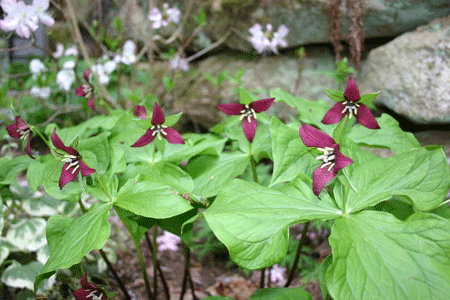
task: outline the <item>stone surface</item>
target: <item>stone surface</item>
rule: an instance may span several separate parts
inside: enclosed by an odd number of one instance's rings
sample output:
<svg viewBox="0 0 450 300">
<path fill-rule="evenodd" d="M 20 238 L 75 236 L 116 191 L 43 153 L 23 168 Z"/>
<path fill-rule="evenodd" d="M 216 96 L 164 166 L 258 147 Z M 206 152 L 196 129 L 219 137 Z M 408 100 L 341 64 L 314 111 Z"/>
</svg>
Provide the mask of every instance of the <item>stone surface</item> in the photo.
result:
<svg viewBox="0 0 450 300">
<path fill-rule="evenodd" d="M 214 41 L 223 36 L 229 27 L 236 29 L 227 40 L 226 44 L 229 48 L 248 52 L 252 50 L 251 44 L 244 39 L 249 36 L 248 29 L 256 22 L 261 24 L 272 23 L 276 29 L 280 24 L 284 24 L 291 30 L 287 38 L 290 47 L 315 43 L 330 43 L 330 33 L 328 17 L 328 6 L 329 0 L 314 0 L 292 1 L 278 0 L 270 1 L 248 0 L 244 1 L 224 0 L 215 0 L 211 10 L 207 28 L 208 33 Z M 450 0 L 431 0 L 427 1 L 411 0 L 363 0 L 363 15 L 365 38 L 386 37 L 393 37 L 427 23 L 439 17 L 445 16 L 450 13 Z M 342 1 L 340 12 L 343 20 L 344 38 L 348 36 L 348 29 L 350 25 L 350 20 L 346 6 L 346 1 Z M 241 34 L 236 34 L 237 30 Z"/>
<path fill-rule="evenodd" d="M 371 90 L 379 90 L 383 92 L 377 98 L 375 104 L 385 106 L 399 114 L 403 115 L 415 123 L 428 124 L 450 123 L 450 91 L 449 87 L 450 77 L 450 15 L 418 29 L 416 31 L 404 34 L 385 45 L 372 50 L 363 66 L 359 80 L 362 84 L 361 87 Z"/>
</svg>

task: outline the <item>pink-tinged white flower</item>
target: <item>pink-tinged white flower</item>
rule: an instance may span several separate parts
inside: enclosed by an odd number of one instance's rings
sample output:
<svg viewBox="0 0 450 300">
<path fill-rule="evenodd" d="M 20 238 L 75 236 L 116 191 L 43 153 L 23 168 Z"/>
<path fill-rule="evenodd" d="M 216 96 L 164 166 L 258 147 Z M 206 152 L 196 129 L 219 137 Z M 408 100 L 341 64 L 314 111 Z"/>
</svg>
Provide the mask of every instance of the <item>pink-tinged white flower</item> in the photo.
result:
<svg viewBox="0 0 450 300">
<path fill-rule="evenodd" d="M 44 64 L 41 60 L 36 58 L 31 60 L 29 66 L 30 72 L 34 75 L 39 75 L 41 72 L 46 70 L 46 68 Z"/>
<path fill-rule="evenodd" d="M 273 53 L 278 54 L 278 47 L 287 47 L 288 43 L 285 39 L 289 32 L 289 29 L 284 25 L 280 25 L 277 31 L 275 33 L 271 24 L 266 24 L 266 28 L 265 32 L 260 24 L 256 23 L 249 30 L 252 36 L 251 35 L 250 41 L 255 49 L 259 54 L 272 52 Z"/>
<path fill-rule="evenodd" d="M 323 163 L 317 168 L 315 170 L 313 174 L 313 191 L 315 195 L 319 195 L 324 186 L 336 176 L 339 170 L 353 163 L 353 160 L 343 155 L 339 150 L 339 146 L 332 137 L 310 125 L 302 124 L 299 130 L 300 138 L 307 147 L 316 147 L 319 151 L 323 152 L 323 155 L 318 156 L 316 160 L 323 160 Z"/>
<path fill-rule="evenodd" d="M 27 153 L 30 157 L 34 159 L 33 155 L 32 157 L 30 142 L 31 144 L 32 134 L 33 134 L 27 123 L 20 118 L 20 116 L 16 116 L 15 119 L 15 123 L 6 126 L 7 131 L 10 136 L 14 138 L 18 138 L 24 142 L 26 146 L 25 145 L 25 149 Z"/>
<path fill-rule="evenodd" d="M 263 99 L 251 102 L 250 104 L 243 104 L 233 103 L 223 104 L 219 104 L 218 107 L 221 111 L 228 115 L 241 115 L 240 119 L 242 120 L 242 127 L 245 135 L 248 141 L 252 142 L 256 132 L 257 124 L 257 118 L 256 114 L 267 110 L 272 104 L 275 98 L 269 98 L 267 99 Z"/>
<path fill-rule="evenodd" d="M 93 174 L 96 170 L 88 167 L 82 160 L 81 155 L 74 148 L 65 146 L 57 134 L 56 127 L 52 133 L 51 139 L 53 144 L 57 149 L 62 150 L 67 153 L 62 160 L 65 163 L 62 168 L 62 172 L 59 180 L 59 184 L 60 190 L 68 183 L 75 179 L 80 171 L 83 177 Z"/>
<path fill-rule="evenodd" d="M 176 144 L 183 144 L 185 143 L 183 139 L 179 133 L 174 129 L 170 127 L 163 125 L 165 121 L 165 117 L 163 112 L 157 103 L 155 101 L 151 123 L 154 125 L 146 131 L 144 135 L 139 138 L 131 147 L 141 147 L 146 145 L 150 143 L 154 140 L 156 136 L 161 140 L 163 136 L 169 143 Z"/>
<path fill-rule="evenodd" d="M 156 240 L 158 245 L 158 251 L 163 251 L 167 250 L 172 251 L 176 251 L 178 250 L 178 246 L 177 244 L 181 241 L 180 237 L 171 233 L 167 231 L 164 231 L 164 235 L 158 236 Z"/>
<path fill-rule="evenodd" d="M 136 62 L 136 54 L 135 56 L 136 48 L 136 44 L 131 40 L 127 40 L 124 44 L 123 48 L 122 55 L 119 56 L 115 58 L 116 62 L 120 62 L 125 64 L 128 65 L 132 64 Z"/>
<path fill-rule="evenodd" d="M 110 74 L 115 71 L 117 65 L 116 62 L 110 60 L 105 63 L 104 64 L 100 63 L 97 64 L 92 66 L 92 72 L 96 73 L 99 79 L 100 83 L 106 85 L 109 83 L 110 79 Z"/>
<path fill-rule="evenodd" d="M 94 88 L 92 84 L 90 82 L 89 75 L 90 71 L 88 68 L 83 74 L 83 76 L 86 81 L 86 83 L 84 83 L 80 86 L 76 88 L 76 96 L 84 97 L 89 100 L 88 101 L 88 105 L 91 110 L 95 111 L 94 96 Z"/>
<path fill-rule="evenodd" d="M 30 38 L 31 32 L 37 31 L 39 18 L 36 14 L 35 8 L 29 5 L 26 5 L 23 1 L 11 0 L 2 0 L 0 5 L 5 13 L 5 18 L 2 20 L 0 20 L 0 29 L 7 32 L 11 31 L 15 31 L 19 37 L 26 38 L 26 39 Z"/>
<path fill-rule="evenodd" d="M 57 43 L 56 47 L 56 51 L 51 55 L 56 59 L 57 59 L 63 56 L 78 56 L 78 51 L 75 45 L 68 48 L 65 51 L 63 44 L 59 43 Z"/>
<path fill-rule="evenodd" d="M 360 124 L 370 129 L 380 129 L 379 125 L 367 106 L 364 104 L 359 102 L 361 98 L 359 90 L 356 84 L 352 78 L 349 78 L 342 102 L 338 102 L 327 112 L 323 118 L 322 123 L 325 124 L 334 124 L 338 122 L 347 114 L 351 119 L 353 115 L 357 119 Z"/>
<path fill-rule="evenodd" d="M 34 97 L 44 99 L 44 100 L 49 98 L 51 94 L 51 90 L 50 87 L 41 87 L 33 86 L 30 91 L 30 94 Z"/>
<path fill-rule="evenodd" d="M 50 26 L 54 25 L 55 21 L 52 17 L 48 12 L 46 12 L 48 9 L 50 4 L 50 0 L 34 0 L 32 6 L 33 9 L 36 15 L 42 23 L 48 26 Z"/>
<path fill-rule="evenodd" d="M 177 24 L 180 22 L 180 18 L 181 14 L 180 10 L 176 7 L 169 8 L 169 4 L 164 2 L 162 12 L 157 8 L 153 8 L 151 9 L 148 17 L 149 19 L 152 23 L 152 28 L 154 29 L 158 29 L 162 27 L 166 27 L 170 24 Z"/>
<path fill-rule="evenodd" d="M 82 287 L 72 293 L 76 300 L 108 300 L 108 298 L 106 294 L 102 288 L 100 288 L 96 285 L 87 281 L 87 276 L 88 275 L 84 274 L 80 282 Z"/>
<path fill-rule="evenodd" d="M 285 280 L 284 274 L 286 270 L 286 268 L 283 268 L 281 267 L 277 264 L 276 264 L 271 268 L 270 272 L 270 280 L 272 283 L 276 283 L 281 282 Z M 267 268 L 266 270 L 266 276 L 268 276 L 269 275 L 269 271 Z"/>
<path fill-rule="evenodd" d="M 184 55 L 184 53 L 182 54 L 181 55 L 178 51 L 170 61 L 171 67 L 174 70 L 182 70 L 186 72 L 189 70 L 189 65 L 187 60 Z"/>
</svg>

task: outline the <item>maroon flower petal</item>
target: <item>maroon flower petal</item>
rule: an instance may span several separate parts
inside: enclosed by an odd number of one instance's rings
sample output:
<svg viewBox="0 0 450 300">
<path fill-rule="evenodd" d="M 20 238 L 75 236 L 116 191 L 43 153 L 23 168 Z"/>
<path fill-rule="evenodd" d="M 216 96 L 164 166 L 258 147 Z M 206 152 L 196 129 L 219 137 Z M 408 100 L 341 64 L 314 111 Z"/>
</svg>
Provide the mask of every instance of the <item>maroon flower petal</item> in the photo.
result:
<svg viewBox="0 0 450 300">
<path fill-rule="evenodd" d="M 334 124 L 338 122 L 346 115 L 341 112 L 343 111 L 345 107 L 342 103 L 343 102 L 337 102 L 339 103 L 335 103 L 331 109 L 326 113 L 321 122 L 328 125 L 330 124 Z"/>
<path fill-rule="evenodd" d="M 18 127 L 18 130 L 24 130 L 29 129 L 29 125 L 24 121 L 19 117 L 21 116 L 16 116 L 15 119 L 16 123 Z"/>
<path fill-rule="evenodd" d="M 19 138 L 21 137 L 18 131 L 19 129 L 16 120 L 16 123 L 11 124 L 7 126 L 6 127 L 7 130 L 9 135 L 14 138 Z"/>
<path fill-rule="evenodd" d="M 253 109 L 258 113 L 265 111 L 271 106 L 274 101 L 275 98 L 270 98 L 266 99 L 263 99 L 252 102 L 249 106 Z"/>
<path fill-rule="evenodd" d="M 90 82 L 89 77 L 90 70 L 88 69 L 84 71 L 83 75 L 86 81 L 89 82 Z"/>
<path fill-rule="evenodd" d="M 257 122 L 255 119 L 251 118 L 251 122 L 249 123 L 247 118 L 243 118 L 242 122 L 242 126 L 244 133 L 246 137 L 249 142 L 252 142 L 254 138 L 256 132 Z"/>
<path fill-rule="evenodd" d="M 59 137 L 56 133 L 56 127 L 52 133 L 51 139 L 53 144 L 56 148 L 64 151 L 70 154 L 75 156 L 79 156 L 79 153 L 74 149 L 70 147 L 65 146 Z"/>
<path fill-rule="evenodd" d="M 165 121 L 165 117 L 163 112 L 157 103 L 155 101 L 152 117 L 152 121 L 151 121 L 153 125 L 160 125 L 164 123 Z"/>
<path fill-rule="evenodd" d="M 85 93 L 83 85 L 82 85 L 76 88 L 76 96 L 86 96 L 86 93 Z"/>
<path fill-rule="evenodd" d="M 89 299 L 88 296 L 94 291 L 89 289 L 80 288 L 72 293 L 76 300 L 85 300 Z"/>
<path fill-rule="evenodd" d="M 98 289 L 98 286 L 92 283 L 88 282 L 87 278 L 87 274 L 84 274 L 82 277 L 80 282 L 83 288 L 88 289 L 94 290 Z"/>
<path fill-rule="evenodd" d="M 133 112 L 134 115 L 141 119 L 146 119 L 147 117 L 147 113 L 145 107 L 140 105 L 136 105 Z"/>
<path fill-rule="evenodd" d="M 227 104 L 219 104 L 218 107 L 221 111 L 228 115 L 240 115 L 242 110 L 246 109 L 244 104 L 233 103 L 229 103 Z"/>
<path fill-rule="evenodd" d="M 27 143 L 25 149 L 27 154 L 33 159 L 35 159 L 32 154 L 31 149 L 31 145 L 32 133 L 31 130 L 27 139 Z"/>
<path fill-rule="evenodd" d="M 59 181 L 59 186 L 61 190 L 67 183 L 68 183 L 75 179 L 80 171 L 79 168 L 73 172 L 74 168 L 69 168 L 67 167 L 71 164 L 69 163 L 65 163 L 62 168 L 62 172 Z"/>
<path fill-rule="evenodd" d="M 353 163 L 353 160 L 345 156 L 340 152 L 339 147 L 335 147 L 335 152 L 334 150 L 335 158 L 335 164 L 334 168 L 336 169 L 336 172 L 349 165 Z"/>
<path fill-rule="evenodd" d="M 131 146 L 134 147 L 141 147 L 146 145 L 152 142 L 154 139 L 156 135 L 153 135 L 153 131 L 154 132 L 152 129 L 148 129 L 143 136 L 142 136 Z"/>
<path fill-rule="evenodd" d="M 313 174 L 313 190 L 314 194 L 318 196 L 325 185 L 335 177 L 338 171 L 336 168 L 332 168 L 329 172 L 328 170 L 328 166 L 326 166 L 322 168 L 319 166 L 320 167 L 316 168 Z"/>
<path fill-rule="evenodd" d="M 182 137 L 175 129 L 169 127 L 164 129 L 164 131 L 168 134 L 164 136 L 168 141 L 169 143 L 176 144 L 183 144 L 185 143 Z"/>
<path fill-rule="evenodd" d="M 359 123 L 364 126 L 370 129 L 379 129 L 380 127 L 379 125 L 367 106 L 361 103 L 359 103 L 360 107 L 357 109 L 357 113 L 355 116 Z"/>
<path fill-rule="evenodd" d="M 360 95 L 359 90 L 356 84 L 352 78 L 349 78 L 347 86 L 345 91 L 344 94 L 345 99 L 351 101 L 357 101 L 361 99 Z"/>
<path fill-rule="evenodd" d="M 329 147 L 333 147 L 336 143 L 333 138 L 330 137 L 330 136 L 314 127 L 306 124 L 302 124 L 299 130 L 299 133 L 302 140 L 304 144 L 308 147 L 322 147 L 320 148 Z"/>
<path fill-rule="evenodd" d="M 82 160 L 79 160 L 80 169 L 83 177 L 88 176 L 96 172 L 96 170 L 88 167 Z"/>
<path fill-rule="evenodd" d="M 91 110 L 95 111 L 96 110 L 95 107 L 94 97 L 92 96 L 89 100 L 88 102 L 88 106 Z"/>
</svg>

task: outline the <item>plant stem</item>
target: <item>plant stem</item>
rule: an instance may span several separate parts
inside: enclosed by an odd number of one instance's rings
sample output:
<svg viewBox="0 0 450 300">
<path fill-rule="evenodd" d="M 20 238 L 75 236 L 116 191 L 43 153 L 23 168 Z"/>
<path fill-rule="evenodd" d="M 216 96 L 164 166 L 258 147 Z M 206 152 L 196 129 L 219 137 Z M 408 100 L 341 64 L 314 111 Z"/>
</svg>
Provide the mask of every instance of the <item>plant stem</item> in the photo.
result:
<svg viewBox="0 0 450 300">
<path fill-rule="evenodd" d="M 284 287 L 288 287 L 291 283 L 295 275 L 300 256 L 302 252 L 302 248 L 304 245 L 306 241 L 307 236 L 306 236 L 308 228 L 310 224 L 310 221 L 309 221 L 305 223 L 297 249 L 296 255 L 294 261 L 294 262 L 289 273 L 288 279 Z"/>
<path fill-rule="evenodd" d="M 123 282 L 117 273 L 112 264 L 107 257 L 105 252 L 101 249 L 98 250 L 98 251 L 107 265 L 108 269 L 110 270 L 118 284 L 124 295 L 127 300 L 131 300 L 131 298 Z M 87 211 L 82 202 L 80 198 L 79 200 L 79 204 L 83 214 Z"/>
<path fill-rule="evenodd" d="M 158 276 L 157 278 L 158 270 L 158 266 L 159 266 L 157 258 L 157 251 L 153 251 L 152 253 L 153 261 L 153 287 L 154 285 L 153 290 L 155 295 L 155 299 L 157 296 L 157 290 Z M 158 226 L 156 225 L 154 225 L 153 238 L 153 242 L 156 246 L 156 242 Z"/>
<path fill-rule="evenodd" d="M 163 285 L 164 290 L 165 294 L 167 300 L 170 300 L 170 294 L 166 279 L 165 278 L 163 272 L 159 263 L 158 264 L 158 272 Z M 145 235 L 147 243 L 151 253 L 152 253 L 157 250 L 154 248 L 149 236 L 147 232 Z M 156 243 L 155 244 L 156 246 Z"/>
<path fill-rule="evenodd" d="M 188 246 L 183 243 L 183 250 L 185 262 L 185 267 L 182 285 L 182 290 L 180 296 L 180 300 L 182 300 L 183 299 L 186 292 L 188 280 L 190 281 L 190 286 L 192 294 L 192 298 L 195 300 L 199 299 L 195 296 L 195 291 L 192 280 L 190 274 L 190 250 Z"/>
<path fill-rule="evenodd" d="M 251 155 L 250 160 L 253 176 L 254 181 L 257 183 L 259 183 L 256 167 L 256 163 L 254 159 L 253 155 Z"/>
<path fill-rule="evenodd" d="M 149 281 L 148 276 L 146 269 L 145 263 L 143 259 L 142 252 L 140 245 L 138 242 L 135 242 L 135 244 L 138 256 L 140 266 L 142 275 L 144 280 L 145 285 L 148 297 L 149 300 L 153 300 L 155 299 L 153 293 L 152 293 Z"/>
<path fill-rule="evenodd" d="M 264 288 L 265 284 L 265 274 L 266 268 L 264 268 L 259 271 L 261 271 L 260 280 L 260 287 L 261 289 Z"/>
<path fill-rule="evenodd" d="M 53 148 L 50 145 L 50 144 L 43 134 L 34 126 L 30 126 L 30 128 L 31 130 L 36 132 L 45 143 L 48 147 L 50 151 Z"/>
</svg>

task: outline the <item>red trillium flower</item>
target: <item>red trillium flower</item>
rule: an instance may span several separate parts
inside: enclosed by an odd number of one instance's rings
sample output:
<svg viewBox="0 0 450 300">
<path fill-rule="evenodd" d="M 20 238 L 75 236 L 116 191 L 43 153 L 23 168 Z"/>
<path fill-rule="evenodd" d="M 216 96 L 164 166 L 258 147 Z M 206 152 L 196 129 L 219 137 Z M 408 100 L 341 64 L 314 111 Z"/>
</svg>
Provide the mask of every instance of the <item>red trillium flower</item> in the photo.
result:
<svg viewBox="0 0 450 300">
<path fill-rule="evenodd" d="M 361 98 L 358 87 L 352 78 L 350 78 L 347 85 L 346 89 L 344 93 L 344 101 L 336 103 L 325 115 L 322 121 L 323 124 L 334 124 L 338 122 L 348 113 L 350 119 L 354 115 L 360 124 L 370 129 L 378 129 L 380 128 L 376 120 L 366 105 L 359 102 Z"/>
<path fill-rule="evenodd" d="M 87 281 L 87 276 L 88 275 L 84 274 L 81 280 L 81 282 L 82 288 L 81 288 L 77 290 L 72 293 L 76 300 L 106 300 L 108 299 L 104 291 L 96 285 Z"/>
<path fill-rule="evenodd" d="M 147 117 L 147 113 L 145 107 L 140 105 L 136 105 L 133 112 L 134 115 L 141 119 L 146 119 Z"/>
<path fill-rule="evenodd" d="M 323 152 L 323 155 L 317 157 L 316 160 L 323 160 L 323 163 L 313 172 L 313 191 L 315 195 L 319 195 L 323 187 L 336 176 L 339 170 L 353 163 L 353 160 L 343 155 L 339 150 L 339 146 L 332 137 L 310 125 L 302 124 L 299 130 L 300 136 L 304 144 L 308 147 L 316 147 L 319 151 Z"/>
<path fill-rule="evenodd" d="M 61 140 L 56 133 L 56 129 L 54 129 L 51 138 L 53 143 L 56 148 L 64 151 L 68 153 L 64 155 L 64 159 L 61 160 L 65 163 L 62 168 L 62 172 L 59 180 L 59 184 L 60 190 L 68 183 L 75 179 L 80 171 L 83 177 L 93 174 L 96 170 L 88 167 L 82 160 L 80 154 L 74 148 L 65 146 Z"/>
<path fill-rule="evenodd" d="M 155 101 L 151 123 L 154 125 L 146 131 L 144 135 L 137 140 L 131 147 L 141 147 L 146 145 L 150 143 L 154 140 L 157 135 L 160 140 L 164 137 L 169 143 L 176 144 L 184 144 L 184 141 L 180 134 L 174 129 L 170 127 L 163 125 L 165 118 L 164 114 L 158 104 Z"/>
<path fill-rule="evenodd" d="M 32 138 L 32 132 L 29 127 L 28 124 L 21 119 L 20 116 L 16 116 L 15 119 L 15 123 L 11 124 L 6 127 L 7 130 L 9 135 L 14 138 L 18 138 L 26 142 L 25 150 L 30 157 L 34 159 L 34 157 L 32 156 L 30 143 Z"/>
<path fill-rule="evenodd" d="M 89 76 L 90 71 L 88 68 L 84 73 L 83 75 L 87 83 L 85 83 L 80 86 L 76 89 L 76 96 L 82 96 L 89 100 L 88 101 L 88 105 L 91 110 L 95 111 L 94 98 L 94 88 L 92 84 L 90 83 Z"/>
<path fill-rule="evenodd" d="M 257 119 L 256 113 L 259 113 L 265 111 L 273 104 L 274 98 L 269 98 L 267 99 L 263 99 L 251 102 L 250 104 L 239 104 L 235 103 L 223 104 L 219 104 L 218 107 L 221 111 L 228 115 L 241 115 L 240 119 L 242 120 L 242 127 L 245 135 L 249 142 L 252 142 L 256 132 L 257 123 L 256 119 Z"/>
</svg>

